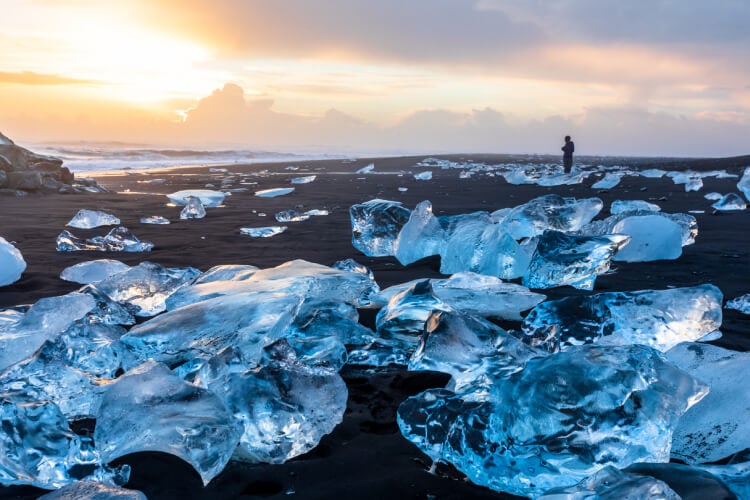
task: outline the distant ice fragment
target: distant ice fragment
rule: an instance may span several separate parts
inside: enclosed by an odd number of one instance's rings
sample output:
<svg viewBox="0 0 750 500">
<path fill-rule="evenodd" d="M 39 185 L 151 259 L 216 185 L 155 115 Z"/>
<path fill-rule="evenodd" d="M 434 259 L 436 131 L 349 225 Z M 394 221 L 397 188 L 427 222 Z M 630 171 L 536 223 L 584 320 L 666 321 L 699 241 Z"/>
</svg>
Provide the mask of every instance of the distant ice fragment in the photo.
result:
<svg viewBox="0 0 750 500">
<path fill-rule="evenodd" d="M 691 171 L 686 171 L 684 172 L 669 172 L 667 175 L 672 178 L 673 182 L 677 185 L 684 184 L 686 192 L 699 191 L 703 186 L 703 181 L 700 173 Z"/>
<path fill-rule="evenodd" d="M 745 210 L 747 207 L 745 200 L 736 193 L 728 193 L 719 200 L 710 206 L 716 210 L 723 211 L 736 211 Z"/>
<path fill-rule="evenodd" d="M 299 222 L 307 220 L 310 218 L 310 215 L 303 213 L 298 212 L 294 210 L 284 210 L 286 211 L 279 212 L 275 214 L 275 218 L 278 222 L 282 223 L 289 222 Z"/>
<path fill-rule="evenodd" d="M 359 169 L 354 173 L 358 174 L 365 174 L 370 173 L 374 171 L 375 167 L 374 163 L 371 163 Z"/>
<path fill-rule="evenodd" d="M 295 188 L 275 188 L 273 189 L 269 189 L 257 191 L 255 192 L 255 196 L 259 197 L 270 198 L 281 196 L 289 194 L 295 190 Z"/>
<path fill-rule="evenodd" d="M 123 375 L 110 385 L 103 398 L 97 419 L 94 438 L 103 460 L 107 462 L 131 453 L 146 451 L 158 451 L 174 455 L 186 461 L 198 472 L 205 485 L 224 469 L 239 441 L 242 431 L 240 427 L 219 397 L 209 391 L 185 382 L 175 375 L 166 366 L 150 361 Z"/>
<path fill-rule="evenodd" d="M 647 178 L 660 178 L 664 176 L 667 172 L 666 170 L 651 168 L 653 169 L 647 169 L 640 171 L 640 175 Z"/>
<path fill-rule="evenodd" d="M 182 207 L 188 203 L 188 197 L 194 197 L 199 198 L 204 207 L 211 208 L 219 206 L 223 203 L 226 196 L 226 193 L 220 191 L 208 190 L 197 190 L 187 190 L 179 191 L 166 196 L 175 204 Z"/>
<path fill-rule="evenodd" d="M 229 280 L 238 281 L 244 280 L 252 277 L 259 268 L 251 265 L 219 265 L 211 268 L 207 271 L 199 275 L 193 283 L 195 285 L 220 281 L 225 281 Z"/>
<path fill-rule="evenodd" d="M 5 286 L 18 281 L 26 268 L 26 264 L 21 253 L 17 248 L 2 237 L 0 237 L 0 286 Z"/>
<path fill-rule="evenodd" d="M 85 480 L 75 482 L 67 485 L 55 491 L 40 496 L 38 500 L 147 500 L 147 496 L 140 491 L 136 490 L 122 488 L 93 481 Z"/>
<path fill-rule="evenodd" d="M 199 197 L 193 196 L 186 196 L 185 199 L 185 204 L 184 208 L 180 211 L 180 219 L 184 220 L 193 219 L 198 219 L 206 217 L 206 211 Z"/>
<path fill-rule="evenodd" d="M 644 262 L 660 260 L 673 260 L 679 258 L 682 253 L 682 229 L 680 225 L 670 219 L 659 214 L 653 215 L 636 215 L 625 217 L 612 227 L 612 233 L 630 236 L 630 242 L 613 257 L 613 261 L 636 262 Z"/>
<path fill-rule="evenodd" d="M 82 209 L 65 225 L 67 226 L 82 229 L 89 229 L 103 226 L 116 225 L 120 225 L 120 219 L 112 215 L 102 211 L 90 210 L 86 209 Z"/>
<path fill-rule="evenodd" d="M 312 209 L 305 212 L 304 211 L 304 215 L 313 216 L 325 216 L 329 215 L 329 211 L 324 209 Z"/>
<path fill-rule="evenodd" d="M 364 203 L 352 205 L 349 211 L 352 228 L 352 243 L 355 248 L 370 257 L 391 256 L 395 254 L 395 243 L 403 226 L 409 221 L 411 212 L 399 202 L 378 199 L 374 199 Z"/>
<path fill-rule="evenodd" d="M 99 236 L 88 239 L 82 239 L 75 236 L 67 230 L 63 231 L 56 239 L 56 247 L 57 251 L 98 251 L 121 252 L 142 252 L 149 251 L 154 247 L 154 243 L 144 240 L 140 240 L 125 227 L 120 226 L 110 231 L 105 237 Z"/>
<path fill-rule="evenodd" d="M 642 211 L 659 212 L 662 210 L 658 205 L 641 200 L 616 200 L 611 203 L 610 212 L 613 215 L 636 211 Z"/>
<path fill-rule="evenodd" d="M 723 196 L 721 193 L 715 192 L 711 192 L 704 195 L 704 198 L 710 201 L 716 201 L 720 200 Z"/>
<path fill-rule="evenodd" d="M 395 243 L 395 256 L 402 265 L 407 265 L 428 256 L 439 255 L 445 246 L 446 235 L 439 221 L 432 213 L 432 204 L 428 201 L 420 202 L 411 214 L 408 221 L 401 229 Z"/>
<path fill-rule="evenodd" d="M 267 226 L 269 227 L 247 228 L 240 228 L 240 233 L 254 238 L 266 238 L 274 236 L 282 233 L 287 230 L 287 226 Z"/>
<path fill-rule="evenodd" d="M 748 293 L 731 300 L 726 303 L 725 307 L 729 309 L 733 309 L 738 311 L 743 314 L 750 314 L 750 293 Z"/>
<path fill-rule="evenodd" d="M 646 290 L 631 292 L 607 292 L 588 296 L 568 297 L 539 304 L 528 314 L 523 324 L 524 340 L 533 346 L 553 351 L 559 347 L 563 349 L 585 343 L 596 343 L 609 345 L 644 344 L 665 352 L 681 342 L 697 340 L 719 328 L 722 320 L 722 293 L 715 285 L 705 284 L 700 286 L 662 290 Z"/>
<path fill-rule="evenodd" d="M 747 198 L 750 202 L 750 166 L 745 168 L 742 176 L 737 185 L 737 189 L 741 191 L 745 196 L 746 200 Z"/>
<path fill-rule="evenodd" d="M 143 224 L 152 224 L 163 225 L 170 224 L 169 219 L 161 216 L 149 216 L 140 218 L 140 222 Z"/>
<path fill-rule="evenodd" d="M 574 486 L 554 488 L 537 497 L 537 500 L 640 500 L 646 499 L 655 500 L 681 500 L 681 497 L 664 482 L 652 477 L 625 472 L 611 466 L 607 466 Z"/>
<path fill-rule="evenodd" d="M 84 262 L 65 268 L 60 275 L 61 279 L 81 284 L 87 284 L 97 282 L 115 274 L 125 271 L 132 267 L 117 260 L 109 259 L 99 259 L 96 260 Z"/>
<path fill-rule="evenodd" d="M 316 180 L 317 175 L 312 175 L 308 176 L 304 176 L 300 177 L 292 178 L 290 182 L 293 184 L 304 184 L 311 183 Z"/>
<path fill-rule="evenodd" d="M 432 171 L 426 171 L 416 174 L 414 174 L 414 178 L 417 180 L 431 180 L 432 178 Z"/>
<path fill-rule="evenodd" d="M 557 231 L 566 232 L 578 230 L 593 219 L 603 209 L 603 202 L 598 198 L 578 199 L 572 198 L 566 198 L 553 194 L 549 194 L 531 200 L 508 211 L 499 223 L 502 230 L 517 240 L 541 235 L 545 230 L 552 229 Z"/>
<path fill-rule="evenodd" d="M 621 180 L 622 174 L 609 172 L 605 174 L 603 178 L 591 185 L 593 189 L 610 189 L 618 185 Z"/>
</svg>

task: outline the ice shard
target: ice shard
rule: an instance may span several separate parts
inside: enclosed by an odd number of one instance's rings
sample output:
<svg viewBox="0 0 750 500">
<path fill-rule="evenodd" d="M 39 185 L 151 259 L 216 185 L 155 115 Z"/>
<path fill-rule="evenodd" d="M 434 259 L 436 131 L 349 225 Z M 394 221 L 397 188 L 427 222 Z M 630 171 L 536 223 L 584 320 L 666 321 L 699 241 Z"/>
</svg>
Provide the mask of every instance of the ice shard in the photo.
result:
<svg viewBox="0 0 750 500">
<path fill-rule="evenodd" d="M 437 218 L 432 214 L 432 204 L 428 201 L 420 202 L 411 214 L 408 221 L 401 229 L 395 241 L 395 256 L 402 265 L 407 265 L 429 256 L 438 255 L 443 251 L 446 241 L 446 234 Z"/>
<path fill-rule="evenodd" d="M 417 180 L 431 180 L 432 178 L 432 171 L 425 171 L 417 174 L 414 174 L 414 178 Z"/>
<path fill-rule="evenodd" d="M 195 196 L 187 196 L 185 199 L 185 203 L 184 207 L 180 213 L 180 219 L 184 220 L 197 219 L 204 218 L 206 215 L 206 211 L 203 204 L 202 205 L 201 199 Z"/>
<path fill-rule="evenodd" d="M 128 270 L 132 267 L 115 259 L 100 259 L 96 260 L 84 262 L 65 268 L 60 275 L 61 279 L 81 284 L 88 284 L 100 281 L 118 273 Z"/>
<path fill-rule="evenodd" d="M 744 195 L 746 199 L 750 201 L 750 166 L 745 168 L 742 176 L 737 184 L 737 189 L 741 191 Z"/>
<path fill-rule="evenodd" d="M 266 227 L 262 227 L 250 228 L 244 227 L 239 229 L 241 234 L 255 238 L 266 238 L 274 236 L 282 233 L 287 230 L 287 226 L 270 226 Z"/>
<path fill-rule="evenodd" d="M 643 200 L 614 200 L 610 207 L 610 213 L 613 215 L 636 211 L 653 212 L 660 212 L 661 208 L 657 205 Z"/>
<path fill-rule="evenodd" d="M 103 398 L 97 418 L 94 440 L 104 462 L 108 462 L 131 453 L 146 451 L 158 451 L 174 455 L 186 461 L 198 472 L 205 485 L 223 470 L 238 444 L 242 431 L 240 427 L 219 397 L 207 390 L 183 381 L 162 364 L 149 361 L 125 374 L 110 385 Z"/>
<path fill-rule="evenodd" d="M 630 242 L 613 257 L 613 261 L 634 262 L 646 262 L 660 260 L 673 260 L 679 258 L 682 253 L 683 230 L 679 224 L 670 219 L 659 214 L 652 215 L 638 215 L 628 216 L 620 220 L 612 229 L 613 234 L 620 234 L 630 237 Z"/>
<path fill-rule="evenodd" d="M 688 411 L 676 427 L 672 443 L 672 456 L 690 464 L 713 462 L 717 462 L 750 448 L 750 423 L 747 418 L 750 410 L 750 388 L 746 383 L 750 374 L 750 353 L 734 351 L 708 344 L 692 343 L 687 342 L 676 345 L 666 353 L 666 359 L 708 385 L 710 389 L 708 396 Z"/>
<path fill-rule="evenodd" d="M 293 210 L 284 210 L 286 211 L 279 212 L 275 214 L 275 218 L 277 221 L 282 223 L 287 222 L 299 222 L 307 220 L 310 218 L 310 215 Z"/>
<path fill-rule="evenodd" d="M 402 228 L 409 220 L 411 212 L 399 202 L 378 199 L 374 199 L 364 203 L 352 205 L 349 210 L 352 229 L 352 243 L 355 248 L 370 257 L 395 256 L 395 246 L 396 240 Z"/>
<path fill-rule="evenodd" d="M 88 322 L 95 323 L 100 323 L 108 325 L 131 325 L 135 324 L 136 320 L 133 314 L 123 305 L 113 300 L 107 295 L 99 290 L 94 284 L 90 284 L 79 289 L 79 293 L 84 293 L 89 295 L 95 300 L 95 306 L 86 316 Z"/>
<path fill-rule="evenodd" d="M 537 498 L 537 500 L 641 500 L 645 499 L 656 500 L 681 500 L 681 497 L 664 482 L 655 478 L 621 471 L 614 467 L 607 466 L 574 486 L 553 488 Z"/>
<path fill-rule="evenodd" d="M 311 183 L 315 181 L 317 176 L 315 175 L 311 175 L 307 176 L 297 177 L 291 179 L 290 182 L 293 184 L 306 184 Z"/>
<path fill-rule="evenodd" d="M 605 174 L 603 178 L 591 185 L 593 189 L 610 189 L 616 186 L 620 183 L 622 177 L 621 173 L 610 172 Z"/>
<path fill-rule="evenodd" d="M 576 231 L 591 221 L 603 209 L 603 202 L 598 198 L 577 199 L 573 198 L 566 198 L 553 194 L 549 194 L 531 200 L 510 210 L 500 223 L 501 229 L 517 240 L 540 235 L 546 230 L 550 229 L 563 232 Z"/>
<path fill-rule="evenodd" d="M 646 290 L 631 292 L 608 292 L 586 296 L 570 297 L 541 303 L 528 314 L 523 324 L 524 340 L 532 345 L 553 351 L 559 347 L 563 349 L 584 343 L 595 343 L 611 345 L 644 344 L 665 352 L 680 343 L 699 339 L 719 328 L 722 320 L 722 293 L 715 285 L 705 284 L 700 286 L 662 290 Z"/>
<path fill-rule="evenodd" d="M 729 309 L 733 309 L 738 311 L 743 314 L 750 314 L 750 294 L 746 294 L 731 300 L 726 303 L 725 307 Z"/>
<path fill-rule="evenodd" d="M 186 205 L 189 197 L 194 197 L 199 198 L 204 207 L 209 208 L 220 206 L 224 201 L 226 195 L 224 192 L 211 190 L 183 190 L 167 195 L 167 196 L 175 205 L 182 206 Z"/>
<path fill-rule="evenodd" d="M 38 500 L 147 500 L 147 497 L 141 491 L 122 488 L 94 481 L 77 481 L 63 487 L 58 490 L 40 496 Z"/>
<path fill-rule="evenodd" d="M 162 216 L 148 216 L 139 218 L 142 224 L 150 224 L 163 225 L 170 224 L 170 220 Z"/>
<path fill-rule="evenodd" d="M 736 193 L 728 193 L 722 197 L 722 198 L 710 206 L 716 210 L 723 211 L 735 211 L 744 210 L 748 207 L 745 201 L 741 196 Z"/>
<path fill-rule="evenodd" d="M 26 268 L 26 264 L 21 253 L 17 248 L 2 237 L 0 237 L 0 286 L 4 286 L 18 281 Z"/>
<path fill-rule="evenodd" d="M 597 276 L 609 270 L 611 258 L 628 243 L 630 237 L 621 235 L 583 236 L 570 235 L 556 231 L 548 230 L 543 233 L 532 256 L 527 273 L 523 278 L 523 285 L 532 288 L 549 288 L 566 285 L 585 290 L 592 290 Z"/>
<path fill-rule="evenodd" d="M 120 226 L 110 231 L 105 237 L 99 236 L 88 239 L 79 238 L 75 236 L 67 230 L 63 231 L 56 239 L 56 247 L 57 251 L 98 251 L 121 252 L 144 252 L 149 251 L 154 247 L 153 243 L 145 240 L 141 241 L 125 227 Z"/>
<path fill-rule="evenodd" d="M 260 197 L 267 198 L 271 198 L 275 197 L 282 196 L 289 194 L 295 190 L 295 188 L 274 188 L 272 189 L 268 189 L 257 191 L 255 192 L 255 196 Z"/>
<path fill-rule="evenodd" d="M 65 225 L 67 226 L 80 229 L 90 229 L 102 226 L 119 225 L 121 220 L 113 215 L 101 211 L 82 209 Z"/>
<path fill-rule="evenodd" d="M 704 199 L 711 201 L 716 201 L 720 200 L 723 196 L 721 193 L 715 192 L 711 192 L 704 195 Z"/>
<path fill-rule="evenodd" d="M 475 483 L 512 494 L 535 497 L 552 488 L 572 486 L 607 466 L 622 468 L 636 462 L 668 462 L 672 431 L 681 415 L 706 394 L 707 387 L 663 359 L 660 353 L 646 346 L 590 346 L 574 347 L 567 351 L 529 359 L 523 369 L 493 383 L 486 391 L 469 390 L 457 393 L 443 389 L 433 389 L 407 399 L 398 409 L 398 422 L 403 435 L 433 459 L 450 462 Z"/>
</svg>

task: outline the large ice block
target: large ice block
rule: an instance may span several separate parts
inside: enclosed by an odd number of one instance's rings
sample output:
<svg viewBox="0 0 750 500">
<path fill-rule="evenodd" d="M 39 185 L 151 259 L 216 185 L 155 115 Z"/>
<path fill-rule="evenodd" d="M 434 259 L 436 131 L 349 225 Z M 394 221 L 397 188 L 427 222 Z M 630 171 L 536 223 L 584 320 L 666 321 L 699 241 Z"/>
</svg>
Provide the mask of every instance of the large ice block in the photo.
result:
<svg viewBox="0 0 750 500">
<path fill-rule="evenodd" d="M 115 216 L 105 212 L 94 210 L 82 209 L 65 225 L 67 226 L 82 229 L 89 229 L 103 226 L 116 225 L 120 225 L 120 219 Z"/>
<path fill-rule="evenodd" d="M 442 254 L 446 241 L 446 234 L 439 222 L 432 212 L 432 204 L 428 201 L 423 201 L 417 205 L 411 214 L 408 221 L 399 232 L 394 245 L 396 258 L 403 265 L 407 265 L 429 256 Z"/>
<path fill-rule="evenodd" d="M 549 194 L 531 200 L 510 210 L 500 223 L 501 229 L 517 240 L 540 235 L 546 230 L 554 230 L 563 232 L 576 231 L 592 220 L 603 208 L 603 201 L 598 198 L 590 198 L 584 199 L 566 198 L 553 194 Z"/>
<path fill-rule="evenodd" d="M 206 217 L 206 211 L 200 198 L 195 196 L 187 196 L 185 199 L 185 204 L 179 215 L 180 219 L 185 220 L 200 219 Z"/>
<path fill-rule="evenodd" d="M 0 236 L 0 286 L 8 285 L 19 280 L 23 272 L 26 268 L 26 264 L 20 251 L 13 245 Z"/>
<path fill-rule="evenodd" d="M 634 474 L 619 470 L 611 466 L 607 466 L 574 486 L 553 488 L 537 498 L 537 500 L 640 500 L 648 499 L 653 500 L 681 500 L 681 497 L 664 482 L 652 477 Z"/>
<path fill-rule="evenodd" d="M 154 243 L 144 240 L 140 240 L 128 229 L 122 226 L 112 229 L 105 237 L 97 236 L 87 239 L 78 238 L 66 230 L 59 234 L 56 240 L 56 247 L 57 251 L 98 251 L 121 252 L 144 252 L 149 251 L 154 247 Z"/>
<path fill-rule="evenodd" d="M 158 451 L 174 455 L 186 461 L 198 472 L 205 485 L 223 470 L 238 444 L 242 430 L 220 398 L 211 392 L 183 381 L 162 364 L 149 361 L 125 374 L 110 385 L 104 395 L 97 418 L 94 440 L 104 462 L 108 462 L 131 453 L 146 451 Z"/>
<path fill-rule="evenodd" d="M 632 211 L 621 212 L 601 220 L 593 221 L 582 228 L 576 233 L 583 235 L 598 235 L 615 234 L 614 228 L 623 220 L 630 217 L 642 216 L 663 217 L 668 219 L 678 224 L 682 230 L 682 246 L 692 245 L 695 241 L 695 238 L 698 234 L 698 227 L 697 222 L 694 216 L 688 214 L 678 213 L 673 214 L 665 213 L 655 213 L 650 210 L 636 210 Z"/>
<path fill-rule="evenodd" d="M 183 190 L 167 195 L 168 198 L 175 204 L 179 206 L 183 206 L 187 204 L 189 196 L 199 198 L 204 207 L 209 208 L 220 206 L 224 201 L 226 194 L 220 191 L 206 190 Z"/>
<path fill-rule="evenodd" d="M 400 231 L 410 218 L 410 211 L 398 202 L 378 199 L 374 199 L 364 203 L 352 205 L 349 210 L 352 229 L 352 243 L 355 248 L 370 257 L 395 256 L 395 243 Z"/>
<path fill-rule="evenodd" d="M 570 297 L 541 303 L 529 312 L 523 324 L 524 338 L 529 344 L 551 350 L 580 344 L 593 342 L 610 345 L 645 344 L 665 352 L 680 342 L 697 340 L 718 329 L 722 320 L 722 292 L 712 284 L 705 284 L 700 286 L 662 290 L 646 290 L 630 292 L 609 292 L 586 296 Z"/>
<path fill-rule="evenodd" d="M 682 253 L 682 244 L 683 234 L 681 226 L 670 219 L 659 214 L 652 215 L 636 215 L 625 217 L 612 227 L 613 234 L 621 234 L 630 237 L 630 242 L 613 257 L 613 261 L 634 262 L 645 262 L 659 260 L 673 260 L 679 258 Z"/>
<path fill-rule="evenodd" d="M 109 259 L 99 259 L 97 260 L 82 262 L 66 268 L 60 274 L 61 279 L 81 284 L 88 284 L 100 281 L 113 275 L 127 270 L 132 267 L 117 260 Z"/>
<path fill-rule="evenodd" d="M 598 181 L 590 186 L 594 189 L 610 189 L 616 186 L 621 182 L 622 174 L 618 172 L 608 172 Z"/>
</svg>

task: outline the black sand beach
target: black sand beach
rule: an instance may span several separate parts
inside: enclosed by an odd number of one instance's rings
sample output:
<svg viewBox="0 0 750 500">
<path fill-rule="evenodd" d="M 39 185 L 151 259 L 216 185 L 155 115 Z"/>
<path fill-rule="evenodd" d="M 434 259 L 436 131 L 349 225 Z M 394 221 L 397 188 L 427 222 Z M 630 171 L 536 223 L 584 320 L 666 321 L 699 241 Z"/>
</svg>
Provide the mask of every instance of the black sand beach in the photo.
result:
<svg viewBox="0 0 750 500">
<path fill-rule="evenodd" d="M 203 271 L 218 264 L 251 264 L 265 269 L 296 258 L 327 265 L 349 257 L 371 268 L 381 288 L 418 278 L 439 277 L 439 258 L 428 258 L 404 268 L 393 258 L 367 258 L 352 247 L 348 207 L 377 197 L 400 201 L 410 208 L 424 200 L 431 200 L 435 215 L 451 215 L 514 206 L 549 192 L 576 198 L 598 196 L 604 201 L 604 217 L 612 200 L 644 200 L 659 204 L 664 212 L 706 211 L 696 215 L 700 231 L 694 245 L 685 247 L 679 260 L 614 265 L 611 273 L 597 278 L 595 292 L 658 289 L 713 283 L 723 290 L 725 301 L 750 292 L 750 216 L 747 211 L 714 214 L 704 193 L 736 191 L 737 178 L 705 178 L 702 190 L 688 193 L 669 178 L 624 177 L 618 186 L 605 191 L 590 188 L 598 178 L 593 176 L 580 185 L 547 188 L 534 185 L 511 186 L 502 178 L 480 174 L 460 180 L 458 170 L 429 169 L 415 165 L 422 157 L 293 163 L 299 170 L 285 170 L 288 164 L 230 165 L 229 172 L 259 174 L 242 178 L 253 185 L 234 184 L 232 188 L 249 188 L 227 197 L 224 207 L 210 209 L 203 220 L 179 221 L 179 208 L 166 206 L 166 194 L 183 189 L 202 189 L 208 182 L 219 186 L 226 173 L 210 173 L 208 166 L 159 171 L 131 171 L 95 177 L 111 194 L 30 195 L 23 197 L 0 196 L 0 236 L 15 243 L 29 265 L 19 282 L 0 288 L 0 307 L 32 303 L 41 298 L 71 292 L 79 287 L 58 278 L 61 271 L 72 264 L 99 258 L 114 258 L 131 265 L 147 260 L 167 266 L 194 266 Z M 347 367 L 342 373 L 349 387 L 349 402 L 344 421 L 311 452 L 282 465 L 249 465 L 233 462 L 204 489 L 196 472 L 177 458 L 164 454 L 144 453 L 120 459 L 133 467 L 128 487 L 142 491 L 151 499 L 186 498 L 206 499 L 229 498 L 410 498 L 421 499 L 512 498 L 471 484 L 452 468 L 442 465 L 434 475 L 428 472 L 430 461 L 401 436 L 394 419 L 400 401 L 427 388 L 443 386 L 449 377 L 441 374 L 411 373 L 397 368 L 376 372 Z M 55 252 L 55 238 L 80 208 L 102 210 L 115 215 L 140 238 L 156 243 L 150 253 L 115 254 Z M 250 238 L 239 234 L 239 228 L 277 225 L 273 214 L 285 209 L 327 209 L 330 215 L 288 224 L 287 232 L 270 238 Z M 638 161 L 638 168 L 710 170 L 723 169 L 738 175 L 750 162 L 750 157 L 713 160 Z M 725 309 L 720 346 L 743 351 L 750 349 L 750 318 Z M 289 186 L 290 178 L 317 174 L 313 183 L 296 185 L 294 193 L 276 198 L 255 198 L 253 191 Z M 28 487 L 1 487 L 1 498 L 34 498 L 44 491 Z M 501 156 L 441 156 L 441 158 L 496 163 L 507 160 Z M 169 226 L 140 224 L 140 217 L 159 214 L 173 221 Z M 567 287 L 543 291 L 551 298 L 584 293 Z M 431 181 L 416 181 L 412 174 L 433 170 Z M 374 161 L 374 174 L 354 174 L 357 169 Z M 372 327 L 374 312 L 362 312 L 361 322 Z M 86 237 L 104 233 L 100 229 L 72 231 Z M 165 178 L 163 183 L 145 182 Z"/>
</svg>

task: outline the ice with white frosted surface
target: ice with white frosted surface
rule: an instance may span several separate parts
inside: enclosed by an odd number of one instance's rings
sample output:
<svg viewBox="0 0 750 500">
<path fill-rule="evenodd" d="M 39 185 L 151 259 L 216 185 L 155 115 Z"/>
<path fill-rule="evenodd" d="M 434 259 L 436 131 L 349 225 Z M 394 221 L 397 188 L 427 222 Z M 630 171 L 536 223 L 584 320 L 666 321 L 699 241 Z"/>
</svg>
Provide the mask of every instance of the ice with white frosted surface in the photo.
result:
<svg viewBox="0 0 750 500">
<path fill-rule="evenodd" d="M 682 233 L 682 246 L 692 245 L 695 241 L 695 238 L 698 234 L 698 227 L 696 218 L 691 215 L 683 213 L 656 213 L 650 210 L 636 210 L 614 214 L 604 219 L 591 222 L 580 229 L 576 234 L 589 235 L 599 235 L 614 234 L 614 227 L 624 219 L 628 217 L 639 216 L 650 216 L 665 217 L 676 223 L 681 227 Z"/>
<path fill-rule="evenodd" d="M 167 195 L 167 196 L 173 203 L 179 206 L 183 206 L 186 205 L 189 197 L 195 197 L 199 199 L 204 207 L 211 208 L 219 206 L 223 203 L 226 196 L 225 192 L 210 190 L 183 190 Z"/>
<path fill-rule="evenodd" d="M 311 183 L 316 180 L 317 175 L 311 175 L 309 176 L 305 176 L 292 178 L 290 181 L 293 184 L 306 184 Z"/>
<path fill-rule="evenodd" d="M 67 226 L 82 229 L 89 229 L 103 226 L 116 225 L 120 225 L 120 219 L 115 216 L 105 212 L 96 210 L 81 209 L 77 213 L 66 225 Z"/>
<path fill-rule="evenodd" d="M 141 491 L 122 488 L 93 481 L 77 481 L 63 487 L 58 490 L 40 496 L 38 500 L 147 500 L 147 497 Z"/>
<path fill-rule="evenodd" d="M 17 281 L 21 276 L 26 267 L 26 263 L 21 253 L 17 248 L 2 237 L 0 237 L 0 286 L 8 285 Z"/>
<path fill-rule="evenodd" d="M 738 193 L 728 193 L 720 199 L 710 206 L 713 208 L 720 211 L 737 211 L 744 210 L 748 207 L 745 201 Z"/>
<path fill-rule="evenodd" d="M 578 230 L 593 219 L 603 209 L 603 201 L 598 198 L 590 198 L 584 199 L 566 198 L 553 194 L 549 194 L 531 200 L 526 203 L 512 208 L 499 223 L 503 231 L 513 236 L 516 240 L 541 235 L 545 230 L 552 229 L 557 231 L 566 232 Z"/>
<path fill-rule="evenodd" d="M 528 314 L 523 324 L 524 340 L 533 345 L 549 350 L 591 342 L 610 345 L 645 344 L 665 352 L 680 342 L 695 341 L 718 329 L 722 320 L 722 293 L 715 285 L 705 284 L 700 286 L 662 290 L 645 290 L 630 292 L 608 292 L 586 296 L 570 297 L 541 303 Z"/>
<path fill-rule="evenodd" d="M 84 262 L 65 268 L 60 275 L 61 279 L 81 284 L 87 284 L 97 282 L 115 274 L 128 270 L 132 267 L 115 259 L 100 259 L 96 260 Z"/>
<path fill-rule="evenodd" d="M 610 213 L 613 215 L 636 211 L 641 211 L 660 212 L 661 208 L 656 204 L 641 200 L 614 200 L 610 207 Z"/>
<path fill-rule="evenodd" d="M 630 237 L 630 242 L 613 257 L 613 261 L 634 262 L 646 262 L 660 260 L 673 260 L 679 258 L 682 253 L 682 244 L 683 234 L 682 227 L 672 220 L 659 214 L 652 215 L 636 215 L 625 217 L 612 227 L 613 234 L 621 234 Z"/>
<path fill-rule="evenodd" d="M 432 178 L 432 171 L 426 171 L 416 174 L 414 174 L 414 178 L 417 180 L 431 180 Z"/>
<path fill-rule="evenodd" d="M 145 451 L 157 451 L 172 454 L 186 461 L 198 472 L 205 485 L 223 470 L 237 446 L 242 430 L 219 397 L 207 390 L 185 382 L 174 374 L 166 366 L 150 361 L 124 374 L 109 386 L 101 403 L 94 435 L 94 439 L 104 461 L 108 462 L 127 454 Z"/>
<path fill-rule="evenodd" d="M 244 227 L 239 229 L 241 234 L 255 238 L 266 238 L 274 236 L 282 233 L 287 230 L 287 226 L 268 226 L 264 227 L 258 227 L 252 228 Z"/>
<path fill-rule="evenodd" d="M 349 210 L 352 229 L 352 243 L 355 248 L 370 257 L 391 256 L 395 254 L 395 244 L 401 230 L 409 220 L 411 211 L 403 206 L 400 202 L 378 199 L 374 199 L 364 203 L 352 205 Z"/>
<path fill-rule="evenodd" d="M 445 247 L 446 241 L 446 234 L 437 218 L 432 214 L 432 205 L 428 200 L 419 203 L 411 214 L 408 221 L 401 229 L 395 243 L 395 256 L 402 265 L 407 265 L 429 256 L 440 254 Z"/>
<path fill-rule="evenodd" d="M 66 230 L 59 234 L 56 239 L 56 247 L 57 251 L 97 251 L 122 252 L 146 252 L 151 250 L 155 245 L 151 242 L 138 239 L 130 230 L 123 226 L 119 226 L 113 229 L 105 236 L 97 236 L 87 239 L 79 238 Z"/>
<path fill-rule="evenodd" d="M 146 216 L 139 219 L 142 224 L 148 224 L 163 225 L 170 224 L 170 220 L 162 216 Z"/>
<path fill-rule="evenodd" d="M 271 198 L 275 197 L 282 196 L 292 193 L 296 188 L 274 188 L 270 189 L 260 190 L 255 192 L 255 196 L 260 197 L 267 198 Z"/>
<path fill-rule="evenodd" d="M 743 314 L 750 314 L 750 294 L 745 294 L 727 302 L 725 308 L 737 310 Z"/>
<path fill-rule="evenodd" d="M 205 218 L 206 214 L 206 211 L 200 198 L 195 196 L 186 196 L 184 207 L 180 213 L 180 219 L 185 220 Z"/>
<path fill-rule="evenodd" d="M 537 497 L 537 500 L 639 500 L 645 499 L 654 500 L 681 500 L 681 497 L 664 482 L 652 477 L 621 471 L 614 467 L 607 466 L 574 486 L 555 488 L 547 491 L 541 496 Z"/>
<path fill-rule="evenodd" d="M 720 200 L 724 196 L 720 193 L 716 192 L 711 192 L 704 195 L 705 200 L 714 201 Z"/>
</svg>

